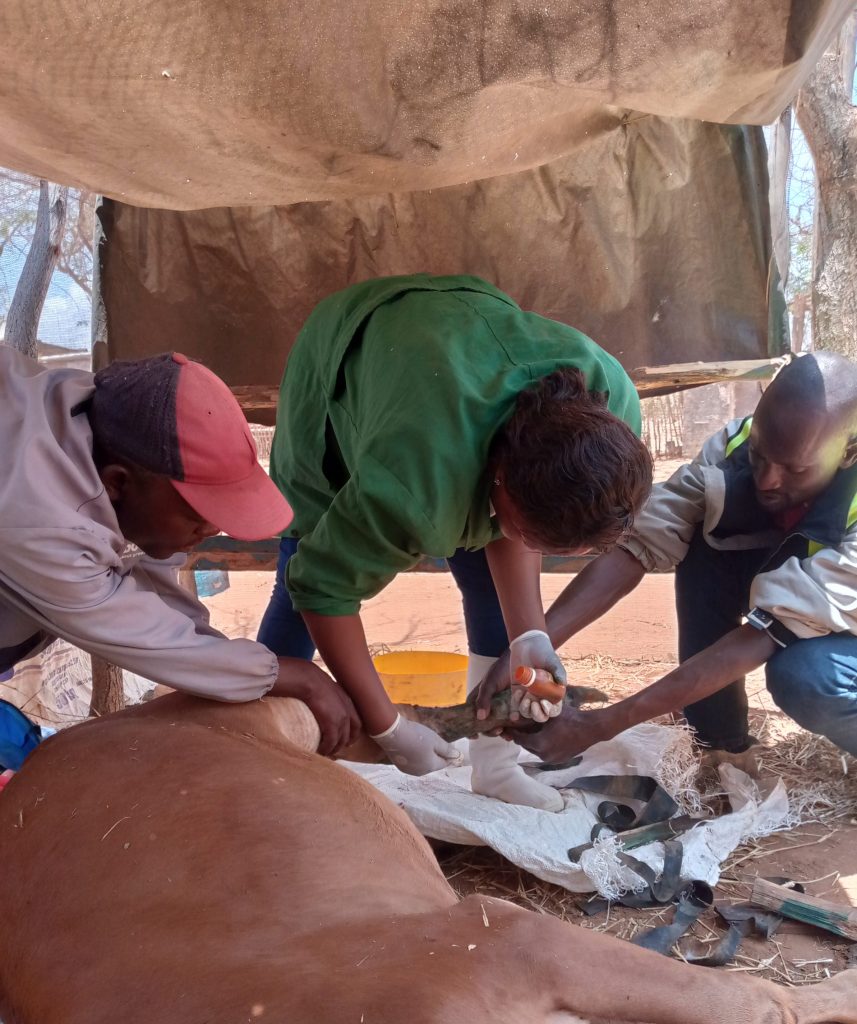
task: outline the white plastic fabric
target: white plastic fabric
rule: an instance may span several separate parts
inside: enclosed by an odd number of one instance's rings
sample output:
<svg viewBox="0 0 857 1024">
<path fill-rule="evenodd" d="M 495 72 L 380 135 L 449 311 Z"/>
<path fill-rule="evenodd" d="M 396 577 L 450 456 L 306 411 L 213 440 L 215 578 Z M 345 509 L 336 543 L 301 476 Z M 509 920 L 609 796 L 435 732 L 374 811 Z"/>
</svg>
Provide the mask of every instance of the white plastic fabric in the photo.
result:
<svg viewBox="0 0 857 1024">
<path fill-rule="evenodd" d="M 18 707 L 31 719 L 41 725 L 48 725 L 60 728 L 84 720 L 88 717 L 92 693 L 92 673 L 89 655 L 63 640 L 57 640 L 39 654 L 16 665 L 12 678 L 0 684 L 0 695 Z M 155 689 L 155 683 L 124 670 L 123 677 L 126 701 L 130 704 L 138 703 Z"/>
<path fill-rule="evenodd" d="M 654 776 L 686 808 L 696 803 L 701 795 L 669 779 L 681 779 L 683 772 L 672 769 L 690 760 L 690 733 L 679 727 L 644 724 L 589 749 L 578 766 L 558 771 L 538 771 L 538 779 L 563 791 L 566 807 L 558 813 L 511 805 L 470 792 L 470 766 L 452 768 L 419 778 L 407 776 L 391 766 L 347 763 L 350 767 L 401 806 L 424 835 L 440 840 L 467 845 L 487 845 L 539 878 L 575 892 L 598 892 L 608 898 L 643 887 L 640 878 L 617 861 L 618 841 L 607 835 L 575 865 L 568 860 L 568 849 L 587 843 L 596 820 L 595 809 L 605 796 L 564 789 L 574 779 L 587 776 L 622 774 Z M 748 775 L 728 765 L 718 769 L 733 812 L 704 821 L 679 838 L 684 848 L 682 878 L 717 883 L 722 863 L 743 840 L 788 827 L 789 801 L 781 780 L 764 793 Z M 658 872 L 663 867 L 663 844 L 655 843 L 630 852 Z M 520 762 L 532 765 L 532 756 L 524 753 Z"/>
</svg>

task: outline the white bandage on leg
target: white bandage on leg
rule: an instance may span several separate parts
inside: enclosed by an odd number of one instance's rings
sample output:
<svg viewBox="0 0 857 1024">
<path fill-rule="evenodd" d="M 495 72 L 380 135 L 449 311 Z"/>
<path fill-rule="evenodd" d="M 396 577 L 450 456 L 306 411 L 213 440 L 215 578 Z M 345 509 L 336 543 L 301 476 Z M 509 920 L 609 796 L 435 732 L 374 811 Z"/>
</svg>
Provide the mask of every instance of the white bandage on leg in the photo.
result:
<svg viewBox="0 0 857 1024">
<path fill-rule="evenodd" d="M 482 736 L 470 742 L 470 757 L 472 765 L 472 792 L 515 804 L 555 812 L 564 809 L 563 796 L 556 790 L 529 777 L 517 762 L 520 747 L 500 737 Z M 478 686 L 496 659 L 468 652 L 467 687 L 468 694 Z"/>
</svg>

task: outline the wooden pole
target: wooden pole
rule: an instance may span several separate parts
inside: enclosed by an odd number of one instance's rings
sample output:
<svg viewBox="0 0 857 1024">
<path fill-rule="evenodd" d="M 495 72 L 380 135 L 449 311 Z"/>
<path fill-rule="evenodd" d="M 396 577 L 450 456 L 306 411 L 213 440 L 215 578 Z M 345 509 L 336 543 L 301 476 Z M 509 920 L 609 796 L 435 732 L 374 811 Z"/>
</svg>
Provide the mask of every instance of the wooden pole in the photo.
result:
<svg viewBox="0 0 857 1024">
<path fill-rule="evenodd" d="M 92 695 L 89 713 L 91 717 L 101 717 L 122 710 L 125 706 L 124 683 L 122 669 L 93 654 L 91 658 L 92 680 Z"/>
<path fill-rule="evenodd" d="M 125 707 L 124 680 L 121 669 L 96 655 L 91 655 L 91 661 L 93 685 L 90 709 L 90 716 L 101 716 L 121 710 Z M 93 269 L 92 353 L 92 367 L 95 372 L 110 362 L 107 347 L 107 324 L 101 290 L 100 257 L 100 244 L 102 237 L 99 218 L 96 216 Z"/>
</svg>

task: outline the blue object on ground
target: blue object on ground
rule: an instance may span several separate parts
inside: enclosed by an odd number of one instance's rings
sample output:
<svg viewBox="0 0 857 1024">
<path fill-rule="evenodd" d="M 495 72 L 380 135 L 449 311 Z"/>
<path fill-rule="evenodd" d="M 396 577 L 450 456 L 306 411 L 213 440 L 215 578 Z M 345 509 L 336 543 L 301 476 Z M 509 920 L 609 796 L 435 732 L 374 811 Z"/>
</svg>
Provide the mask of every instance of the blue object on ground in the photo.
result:
<svg viewBox="0 0 857 1024">
<path fill-rule="evenodd" d="M 40 728 L 15 706 L 4 700 L 0 700 L 0 765 L 4 769 L 19 770 L 27 756 L 36 748 L 43 738 Z"/>
</svg>

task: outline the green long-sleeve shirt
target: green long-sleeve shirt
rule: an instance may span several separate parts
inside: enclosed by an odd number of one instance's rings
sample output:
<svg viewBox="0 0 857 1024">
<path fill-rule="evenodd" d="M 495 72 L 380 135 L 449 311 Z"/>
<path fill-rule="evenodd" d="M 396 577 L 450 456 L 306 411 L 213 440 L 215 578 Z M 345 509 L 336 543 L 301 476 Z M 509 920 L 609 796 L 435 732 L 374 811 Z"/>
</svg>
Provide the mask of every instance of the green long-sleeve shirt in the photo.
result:
<svg viewBox="0 0 857 1024">
<path fill-rule="evenodd" d="M 619 363 L 586 336 L 568 326 L 524 311 L 499 289 L 476 277 L 415 275 L 374 280 L 354 285 L 325 299 L 313 311 L 294 346 L 280 390 L 278 417 L 271 458 L 271 476 L 295 508 L 295 519 L 288 534 L 302 538 L 288 568 L 287 583 L 296 608 L 327 615 L 349 615 L 423 556 L 448 557 L 458 548 L 480 549 L 501 535 L 489 507 L 488 453 L 493 437 L 512 412 L 519 391 L 564 365 L 581 369 L 589 390 L 608 393 L 609 409 L 640 433 L 639 396 Z"/>
</svg>

